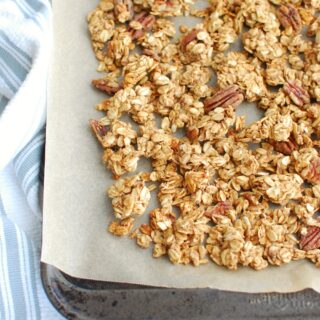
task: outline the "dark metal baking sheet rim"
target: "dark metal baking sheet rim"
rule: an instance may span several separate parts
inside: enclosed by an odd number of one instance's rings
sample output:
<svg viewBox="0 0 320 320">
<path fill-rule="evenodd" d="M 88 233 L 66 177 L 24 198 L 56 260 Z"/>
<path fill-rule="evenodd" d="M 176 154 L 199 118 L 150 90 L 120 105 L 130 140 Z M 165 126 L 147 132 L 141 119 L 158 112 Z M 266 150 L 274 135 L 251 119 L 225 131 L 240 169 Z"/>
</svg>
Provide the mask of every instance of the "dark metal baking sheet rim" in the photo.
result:
<svg viewBox="0 0 320 320">
<path fill-rule="evenodd" d="M 110 319 L 114 320 L 121 319 L 192 319 L 200 320 L 205 319 L 299 319 L 320 319 L 320 295 L 314 291 L 310 289 L 295 293 L 282 294 L 274 293 L 249 294 L 207 289 L 180 289 L 160 288 L 129 284 L 84 280 L 68 276 L 56 268 L 46 264 L 41 264 L 41 277 L 46 294 L 56 309 L 68 319 L 83 319 L 87 320 Z"/>
</svg>

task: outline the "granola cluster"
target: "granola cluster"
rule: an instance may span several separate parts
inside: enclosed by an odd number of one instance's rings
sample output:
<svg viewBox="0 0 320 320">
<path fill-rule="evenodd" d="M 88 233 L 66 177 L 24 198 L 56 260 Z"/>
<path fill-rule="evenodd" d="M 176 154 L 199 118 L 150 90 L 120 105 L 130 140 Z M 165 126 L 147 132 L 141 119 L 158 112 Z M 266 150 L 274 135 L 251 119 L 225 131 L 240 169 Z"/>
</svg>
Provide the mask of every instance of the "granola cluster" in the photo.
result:
<svg viewBox="0 0 320 320">
<path fill-rule="evenodd" d="M 93 86 L 107 96 L 96 108 L 105 114 L 100 120 L 91 120 L 90 125 L 103 149 L 102 163 L 112 172 L 116 182 L 107 192 L 112 201 L 113 213 L 116 219 L 107 228 L 115 236 L 130 236 L 142 248 L 152 248 L 153 257 L 167 256 L 172 263 L 198 266 L 212 261 L 216 264 L 233 270 L 244 265 L 260 271 L 270 265 L 279 265 L 306 258 L 320 266 L 320 221 L 317 217 L 320 206 L 320 38 L 319 0 L 298 0 L 209 0 L 207 9 L 196 9 L 191 0 L 101 0 L 95 10 L 88 15 L 88 23 L 94 52 L 99 63 L 97 69 L 103 76 L 92 81 Z M 252 102 L 245 108 L 259 108 L 263 114 L 261 118 L 249 124 L 236 110 L 244 102 Z M 173 22 L 175 16 L 197 16 L 199 23 L 189 28 L 183 25 L 177 30 Z M 150 172 L 136 172 L 140 158 L 147 158 L 151 164 Z M 152 191 L 157 193 L 158 209 L 148 209 Z M 139 224 L 139 217 L 148 214 L 149 223 Z M 242 49 L 235 51 L 233 45 L 238 41 L 242 41 Z"/>
</svg>

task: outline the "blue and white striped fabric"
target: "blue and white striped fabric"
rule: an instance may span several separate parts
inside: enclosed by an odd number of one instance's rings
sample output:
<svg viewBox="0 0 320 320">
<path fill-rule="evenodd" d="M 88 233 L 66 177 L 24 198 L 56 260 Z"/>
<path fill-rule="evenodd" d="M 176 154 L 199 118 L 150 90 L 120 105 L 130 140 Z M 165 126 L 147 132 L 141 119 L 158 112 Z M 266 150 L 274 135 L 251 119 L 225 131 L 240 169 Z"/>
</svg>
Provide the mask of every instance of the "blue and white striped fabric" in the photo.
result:
<svg viewBox="0 0 320 320">
<path fill-rule="evenodd" d="M 6 320 L 63 319 L 51 305 L 46 296 L 41 285 L 39 270 L 41 231 L 42 169 L 45 136 L 46 92 L 47 73 L 51 41 L 51 9 L 48 0 L 0 0 L 0 320 Z"/>
</svg>

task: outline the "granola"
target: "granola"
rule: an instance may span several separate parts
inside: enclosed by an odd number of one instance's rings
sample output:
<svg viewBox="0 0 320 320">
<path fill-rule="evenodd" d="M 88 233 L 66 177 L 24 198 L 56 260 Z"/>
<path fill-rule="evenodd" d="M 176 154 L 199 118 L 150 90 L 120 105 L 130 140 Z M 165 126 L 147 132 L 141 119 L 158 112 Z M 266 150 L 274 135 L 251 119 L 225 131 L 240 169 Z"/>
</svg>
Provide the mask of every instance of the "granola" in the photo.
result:
<svg viewBox="0 0 320 320">
<path fill-rule="evenodd" d="M 150 192 L 148 188 L 143 180 L 140 175 L 135 176 L 123 179 L 119 179 L 115 184 L 108 189 L 108 194 L 112 201 L 112 205 L 114 212 L 115 217 L 122 220 L 129 217 L 133 217 L 142 215 L 146 209 L 150 199 Z"/>
<path fill-rule="evenodd" d="M 194 9 L 192 0 L 100 0 L 99 4 L 88 16 L 88 25 L 94 53 L 98 61 L 97 69 L 103 76 L 92 81 L 93 86 L 107 96 L 96 108 L 105 115 L 98 120 L 89 120 L 92 130 L 103 150 L 102 162 L 113 174 L 115 183 L 106 191 L 112 203 L 114 219 L 109 225 L 108 231 L 117 236 L 127 236 L 135 241 L 140 248 L 151 249 L 153 258 L 165 256 L 174 264 L 188 264 L 199 266 L 210 261 L 232 270 L 242 266 L 260 270 L 272 265 L 280 266 L 295 260 L 308 259 L 320 268 L 320 220 L 316 217 L 320 207 L 320 36 L 320 1 L 247 0 L 241 1 L 211 0 L 205 9 Z M 238 114 L 243 101 L 254 103 L 263 115 L 253 123 L 246 123 L 246 117 Z M 176 29 L 173 17 L 192 15 L 199 20 L 191 29 L 183 25 Z M 151 165 L 150 172 L 136 172 L 140 158 L 148 159 Z M 157 193 L 158 207 L 149 211 L 148 207 L 152 192 Z M 233 44 L 242 40 L 242 48 L 235 50 Z M 139 222 L 143 214 L 149 219 L 147 223 Z M 252 103 L 244 108 L 256 108 Z"/>
</svg>

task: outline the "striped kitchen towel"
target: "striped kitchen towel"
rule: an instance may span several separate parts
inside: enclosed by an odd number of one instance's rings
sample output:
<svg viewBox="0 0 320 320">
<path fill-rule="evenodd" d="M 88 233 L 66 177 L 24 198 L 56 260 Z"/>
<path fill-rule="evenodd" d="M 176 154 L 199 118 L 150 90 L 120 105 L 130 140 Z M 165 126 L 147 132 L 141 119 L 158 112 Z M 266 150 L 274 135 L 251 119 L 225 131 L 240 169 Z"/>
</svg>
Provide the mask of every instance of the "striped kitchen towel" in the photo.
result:
<svg viewBox="0 0 320 320">
<path fill-rule="evenodd" d="M 39 269 L 40 262 L 41 228 L 42 163 L 45 137 L 46 93 L 47 74 L 51 42 L 51 10 L 49 0 L 0 0 L 0 320 L 6 320 L 63 319 L 56 310 L 52 307 L 45 294 L 41 285 Z"/>
</svg>

